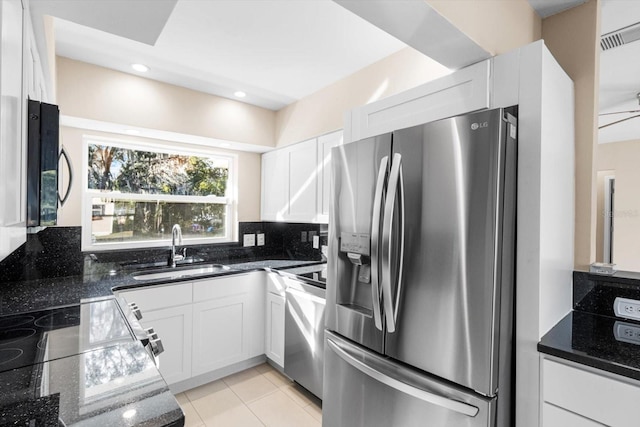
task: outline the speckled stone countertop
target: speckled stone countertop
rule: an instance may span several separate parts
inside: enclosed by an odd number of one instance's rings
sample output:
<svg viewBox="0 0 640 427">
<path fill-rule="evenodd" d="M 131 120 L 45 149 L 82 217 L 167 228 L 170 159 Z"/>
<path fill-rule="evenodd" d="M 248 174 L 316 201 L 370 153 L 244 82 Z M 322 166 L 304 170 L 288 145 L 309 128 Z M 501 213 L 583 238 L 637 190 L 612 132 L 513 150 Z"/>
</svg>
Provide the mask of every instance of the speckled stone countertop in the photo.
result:
<svg viewBox="0 0 640 427">
<path fill-rule="evenodd" d="M 616 297 L 621 297 L 640 300 L 640 276 L 636 273 L 621 272 L 614 276 L 605 276 L 581 272 L 574 272 L 573 294 L 574 298 L 574 310 L 566 316 L 547 333 L 537 345 L 540 352 L 638 380 L 640 380 L 640 322 L 615 316 L 613 309 L 613 302 Z"/>
<path fill-rule="evenodd" d="M 94 267 L 89 274 L 65 277 L 49 278 L 5 283 L 0 290 L 0 316 L 32 311 L 61 306 L 77 304 L 86 299 L 113 295 L 113 289 L 118 290 L 160 284 L 237 274 L 241 272 L 254 271 L 267 269 L 284 270 L 297 267 L 323 264 L 323 261 L 283 260 L 264 260 L 260 261 L 240 262 L 233 264 L 226 264 L 231 268 L 227 271 L 206 275 L 186 277 L 176 279 L 140 281 L 133 278 L 134 275 L 139 274 L 141 270 L 131 269 L 122 269 L 116 270 L 112 264 L 106 264 L 100 267 Z M 180 268 L 195 267 L 199 264 L 192 264 Z"/>
</svg>

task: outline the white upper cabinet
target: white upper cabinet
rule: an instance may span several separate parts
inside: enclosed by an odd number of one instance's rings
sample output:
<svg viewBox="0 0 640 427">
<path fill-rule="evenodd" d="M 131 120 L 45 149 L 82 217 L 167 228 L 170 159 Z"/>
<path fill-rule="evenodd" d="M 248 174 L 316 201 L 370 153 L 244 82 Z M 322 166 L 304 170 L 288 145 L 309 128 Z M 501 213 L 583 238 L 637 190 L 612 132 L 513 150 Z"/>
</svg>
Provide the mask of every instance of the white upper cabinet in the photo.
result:
<svg viewBox="0 0 640 427">
<path fill-rule="evenodd" d="M 328 218 L 330 163 L 330 152 L 331 148 L 342 143 L 342 131 L 338 131 L 323 136 L 295 144 L 263 154 L 262 159 L 262 221 L 327 222 Z"/>
<path fill-rule="evenodd" d="M 319 163 L 318 182 L 318 204 L 319 222 L 328 222 L 329 217 L 330 191 L 331 163 L 331 149 L 335 147 L 343 144 L 343 131 L 339 131 L 324 135 L 318 138 L 318 159 Z"/>
<path fill-rule="evenodd" d="M 357 108 L 348 112 L 346 120 L 348 142 L 354 141 L 421 124 L 474 111 L 488 108 L 490 104 L 490 61 L 483 61 L 470 66 L 412 89 Z"/>
<path fill-rule="evenodd" d="M 275 150 L 262 155 L 262 200 L 261 207 L 262 211 L 261 216 L 263 220 L 284 220 L 288 212 L 288 164 L 289 160 L 288 153 L 283 150 Z"/>
<path fill-rule="evenodd" d="M 318 169 L 316 138 L 293 145 L 288 151 L 289 155 L 289 206 L 288 219 L 295 221 L 314 221 L 318 212 L 317 207 L 317 191 Z"/>
<path fill-rule="evenodd" d="M 23 82 L 24 34 L 24 10 L 21 0 L 2 0 L 0 4 L 0 31 L 1 35 L 0 58 L 0 201 L 0 259 L 4 258 L 26 241 L 26 199 L 26 120 L 24 120 L 26 112 L 25 92 Z"/>
</svg>

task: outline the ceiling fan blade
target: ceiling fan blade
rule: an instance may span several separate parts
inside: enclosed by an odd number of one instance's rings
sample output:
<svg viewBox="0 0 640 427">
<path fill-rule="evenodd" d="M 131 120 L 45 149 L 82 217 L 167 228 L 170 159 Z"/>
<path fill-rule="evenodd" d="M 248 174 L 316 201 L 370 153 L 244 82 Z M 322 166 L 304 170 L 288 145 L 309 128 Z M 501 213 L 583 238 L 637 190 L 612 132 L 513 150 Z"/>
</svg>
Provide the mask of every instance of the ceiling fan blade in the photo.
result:
<svg viewBox="0 0 640 427">
<path fill-rule="evenodd" d="M 602 129 L 619 123 L 636 118 L 640 117 L 640 114 L 637 115 L 629 117 L 616 121 L 600 126 L 599 127 L 598 129 Z"/>
</svg>

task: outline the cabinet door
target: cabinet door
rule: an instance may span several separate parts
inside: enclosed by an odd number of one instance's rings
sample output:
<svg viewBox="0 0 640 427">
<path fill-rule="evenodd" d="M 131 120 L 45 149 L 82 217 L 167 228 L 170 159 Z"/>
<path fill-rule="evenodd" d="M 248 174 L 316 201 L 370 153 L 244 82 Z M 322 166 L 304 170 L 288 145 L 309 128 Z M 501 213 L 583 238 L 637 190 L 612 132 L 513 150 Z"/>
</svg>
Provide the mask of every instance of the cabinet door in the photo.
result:
<svg viewBox="0 0 640 427">
<path fill-rule="evenodd" d="M 145 328 L 153 327 L 164 346 L 164 352 L 159 355 L 159 370 L 168 385 L 191 378 L 192 337 L 192 306 L 190 305 L 175 307 L 143 313 L 143 318 L 141 322 Z"/>
<path fill-rule="evenodd" d="M 318 137 L 318 169 L 319 173 L 318 186 L 318 222 L 328 222 L 330 197 L 331 155 L 331 148 L 342 145 L 343 141 L 343 130 Z"/>
<path fill-rule="evenodd" d="M 317 149 L 316 139 L 306 141 L 296 144 L 289 148 L 289 208 L 288 219 L 295 221 L 311 222 L 316 220 L 317 214 L 317 190 L 318 172 Z"/>
<path fill-rule="evenodd" d="M 261 216 L 262 220 L 284 220 L 288 212 L 288 201 L 289 197 L 288 190 L 288 183 L 289 165 L 288 153 L 284 150 L 276 150 L 262 155 L 262 197 Z"/>
<path fill-rule="evenodd" d="M 21 0 L 3 0 L 0 4 L 0 31 L 1 35 L 0 64 L 0 201 L 0 259 L 5 257 L 23 243 L 26 239 L 25 227 L 26 193 L 26 174 L 25 165 L 26 141 L 23 117 L 26 113 L 24 108 L 23 69 L 23 8 Z"/>
<path fill-rule="evenodd" d="M 221 368 L 248 358 L 248 338 L 245 333 L 247 329 L 246 324 L 248 305 L 248 295 L 237 295 L 230 297 L 217 299 L 194 304 L 193 309 L 193 357 L 192 371 L 194 376 Z"/>
<path fill-rule="evenodd" d="M 353 141 L 383 134 L 388 132 L 470 112 L 488 108 L 490 104 L 489 90 L 490 86 L 490 60 L 486 60 L 459 70 L 455 72 L 414 88 L 355 109 L 351 111 L 350 141 Z"/>
<path fill-rule="evenodd" d="M 266 356 L 281 367 L 284 367 L 284 337 L 285 333 L 284 329 L 285 317 L 285 297 L 271 293 L 267 293 L 266 302 L 266 314 L 265 347 L 265 352 Z"/>
</svg>

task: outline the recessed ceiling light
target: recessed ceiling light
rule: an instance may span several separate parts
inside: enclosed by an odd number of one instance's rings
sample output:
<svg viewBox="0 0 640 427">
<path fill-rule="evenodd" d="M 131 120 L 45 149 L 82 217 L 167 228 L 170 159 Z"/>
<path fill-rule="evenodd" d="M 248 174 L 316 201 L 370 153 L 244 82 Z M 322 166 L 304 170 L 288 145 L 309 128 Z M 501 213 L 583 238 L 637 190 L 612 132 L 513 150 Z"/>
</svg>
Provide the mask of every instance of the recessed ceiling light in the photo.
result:
<svg viewBox="0 0 640 427">
<path fill-rule="evenodd" d="M 240 98 L 244 98 L 246 95 L 246 93 L 242 91 L 237 91 L 233 94 L 237 97 Z"/>
<path fill-rule="evenodd" d="M 143 64 L 133 64 L 131 65 L 134 70 L 141 72 L 146 72 L 150 69 L 145 65 Z"/>
<path fill-rule="evenodd" d="M 141 133 L 138 130 L 134 129 L 127 129 L 126 128 L 125 133 L 132 135 L 138 135 Z"/>
</svg>

